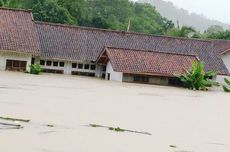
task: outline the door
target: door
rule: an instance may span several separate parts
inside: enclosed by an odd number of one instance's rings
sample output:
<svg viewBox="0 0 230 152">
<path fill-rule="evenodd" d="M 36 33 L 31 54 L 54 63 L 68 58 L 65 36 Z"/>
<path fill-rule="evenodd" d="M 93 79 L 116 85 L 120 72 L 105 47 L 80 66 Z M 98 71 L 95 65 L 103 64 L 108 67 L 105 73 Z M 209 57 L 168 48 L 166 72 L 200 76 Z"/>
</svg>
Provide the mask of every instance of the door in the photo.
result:
<svg viewBox="0 0 230 152">
<path fill-rule="evenodd" d="M 11 71 L 16 71 L 25 72 L 26 70 L 27 61 L 12 60 L 6 60 L 6 70 Z"/>
<path fill-rule="evenodd" d="M 107 77 L 106 75 L 106 80 L 110 80 L 110 73 L 106 73 Z"/>
</svg>

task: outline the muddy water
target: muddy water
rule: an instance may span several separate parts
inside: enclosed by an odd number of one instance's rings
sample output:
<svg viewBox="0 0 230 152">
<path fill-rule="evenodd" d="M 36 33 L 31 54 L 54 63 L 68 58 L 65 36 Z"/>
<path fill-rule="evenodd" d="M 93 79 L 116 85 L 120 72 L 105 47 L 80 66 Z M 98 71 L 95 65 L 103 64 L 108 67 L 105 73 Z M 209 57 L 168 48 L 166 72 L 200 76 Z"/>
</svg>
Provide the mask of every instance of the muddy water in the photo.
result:
<svg viewBox="0 0 230 152">
<path fill-rule="evenodd" d="M 213 90 L 209 92 L 197 92 L 186 90 L 179 88 L 146 85 L 124 84 L 99 80 L 92 78 L 52 75 L 45 74 L 40 76 L 36 76 L 18 73 L 4 72 L 0 72 L 0 116 L 14 117 L 18 118 L 29 119 L 32 121 L 28 123 L 17 122 L 25 128 L 17 130 L 11 129 L 4 129 L 0 130 L 0 148 L 2 152 L 77 152 L 75 151 L 87 152 L 97 151 L 104 152 L 138 152 L 142 151 L 175 152 L 230 152 L 230 95 L 217 90 Z M 84 126 L 92 123 L 95 124 L 148 132 L 152 134 L 151 136 L 144 135 L 126 132 L 117 132 L 102 128 L 93 128 Z M 54 127 L 49 127 L 46 125 L 54 125 Z"/>
</svg>

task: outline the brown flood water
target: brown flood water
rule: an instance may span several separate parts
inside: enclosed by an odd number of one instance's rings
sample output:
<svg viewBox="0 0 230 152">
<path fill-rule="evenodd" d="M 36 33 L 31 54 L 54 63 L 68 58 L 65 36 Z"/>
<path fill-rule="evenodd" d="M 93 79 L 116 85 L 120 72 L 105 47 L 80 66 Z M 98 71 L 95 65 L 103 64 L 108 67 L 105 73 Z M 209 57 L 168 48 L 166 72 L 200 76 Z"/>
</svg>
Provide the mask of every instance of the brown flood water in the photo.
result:
<svg viewBox="0 0 230 152">
<path fill-rule="evenodd" d="M 38 76 L 20 73 L 6 72 L 0 72 L 0 116 L 19 118 L 32 120 L 28 123 L 16 122 L 25 127 L 23 129 L 15 130 L 0 130 L 0 151 L 3 152 L 107 152 L 230 152 L 230 94 L 223 93 L 220 89 L 215 89 L 208 92 L 199 92 L 187 90 L 182 88 L 166 87 L 161 86 L 120 83 L 99 80 L 94 78 L 45 74 Z M 84 127 L 89 124 L 96 124 L 122 128 L 131 130 L 148 132 L 152 134 L 151 136 L 126 132 L 117 132 L 102 128 L 98 128 Z M 47 124 L 55 125 L 48 128 Z M 0 122 L 7 122 L 4 120 L 0 120 Z"/>
</svg>

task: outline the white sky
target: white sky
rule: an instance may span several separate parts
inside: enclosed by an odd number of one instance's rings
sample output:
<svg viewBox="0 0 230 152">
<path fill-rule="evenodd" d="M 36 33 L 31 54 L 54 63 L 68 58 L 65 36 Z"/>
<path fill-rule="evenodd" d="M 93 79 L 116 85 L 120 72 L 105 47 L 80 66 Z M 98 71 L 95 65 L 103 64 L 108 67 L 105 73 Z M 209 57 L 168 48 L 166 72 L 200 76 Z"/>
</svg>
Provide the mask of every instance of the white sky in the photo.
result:
<svg viewBox="0 0 230 152">
<path fill-rule="evenodd" d="M 230 0 L 164 0 L 166 1 L 170 1 L 174 3 L 177 7 L 186 9 L 187 10 L 190 12 L 194 12 L 198 14 L 202 14 L 211 19 L 215 19 L 226 23 L 230 23 Z M 134 0 L 132 1 L 136 1 L 138 0 Z"/>
</svg>

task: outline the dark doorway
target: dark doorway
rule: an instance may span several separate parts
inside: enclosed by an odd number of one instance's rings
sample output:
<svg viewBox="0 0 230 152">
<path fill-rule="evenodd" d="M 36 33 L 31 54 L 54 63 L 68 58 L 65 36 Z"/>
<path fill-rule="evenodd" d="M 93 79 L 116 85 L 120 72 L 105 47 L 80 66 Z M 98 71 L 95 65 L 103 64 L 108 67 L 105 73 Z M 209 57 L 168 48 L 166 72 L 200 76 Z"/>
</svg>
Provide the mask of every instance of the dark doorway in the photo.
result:
<svg viewBox="0 0 230 152">
<path fill-rule="evenodd" d="M 107 73 L 107 80 L 110 80 L 110 73 Z"/>
</svg>

